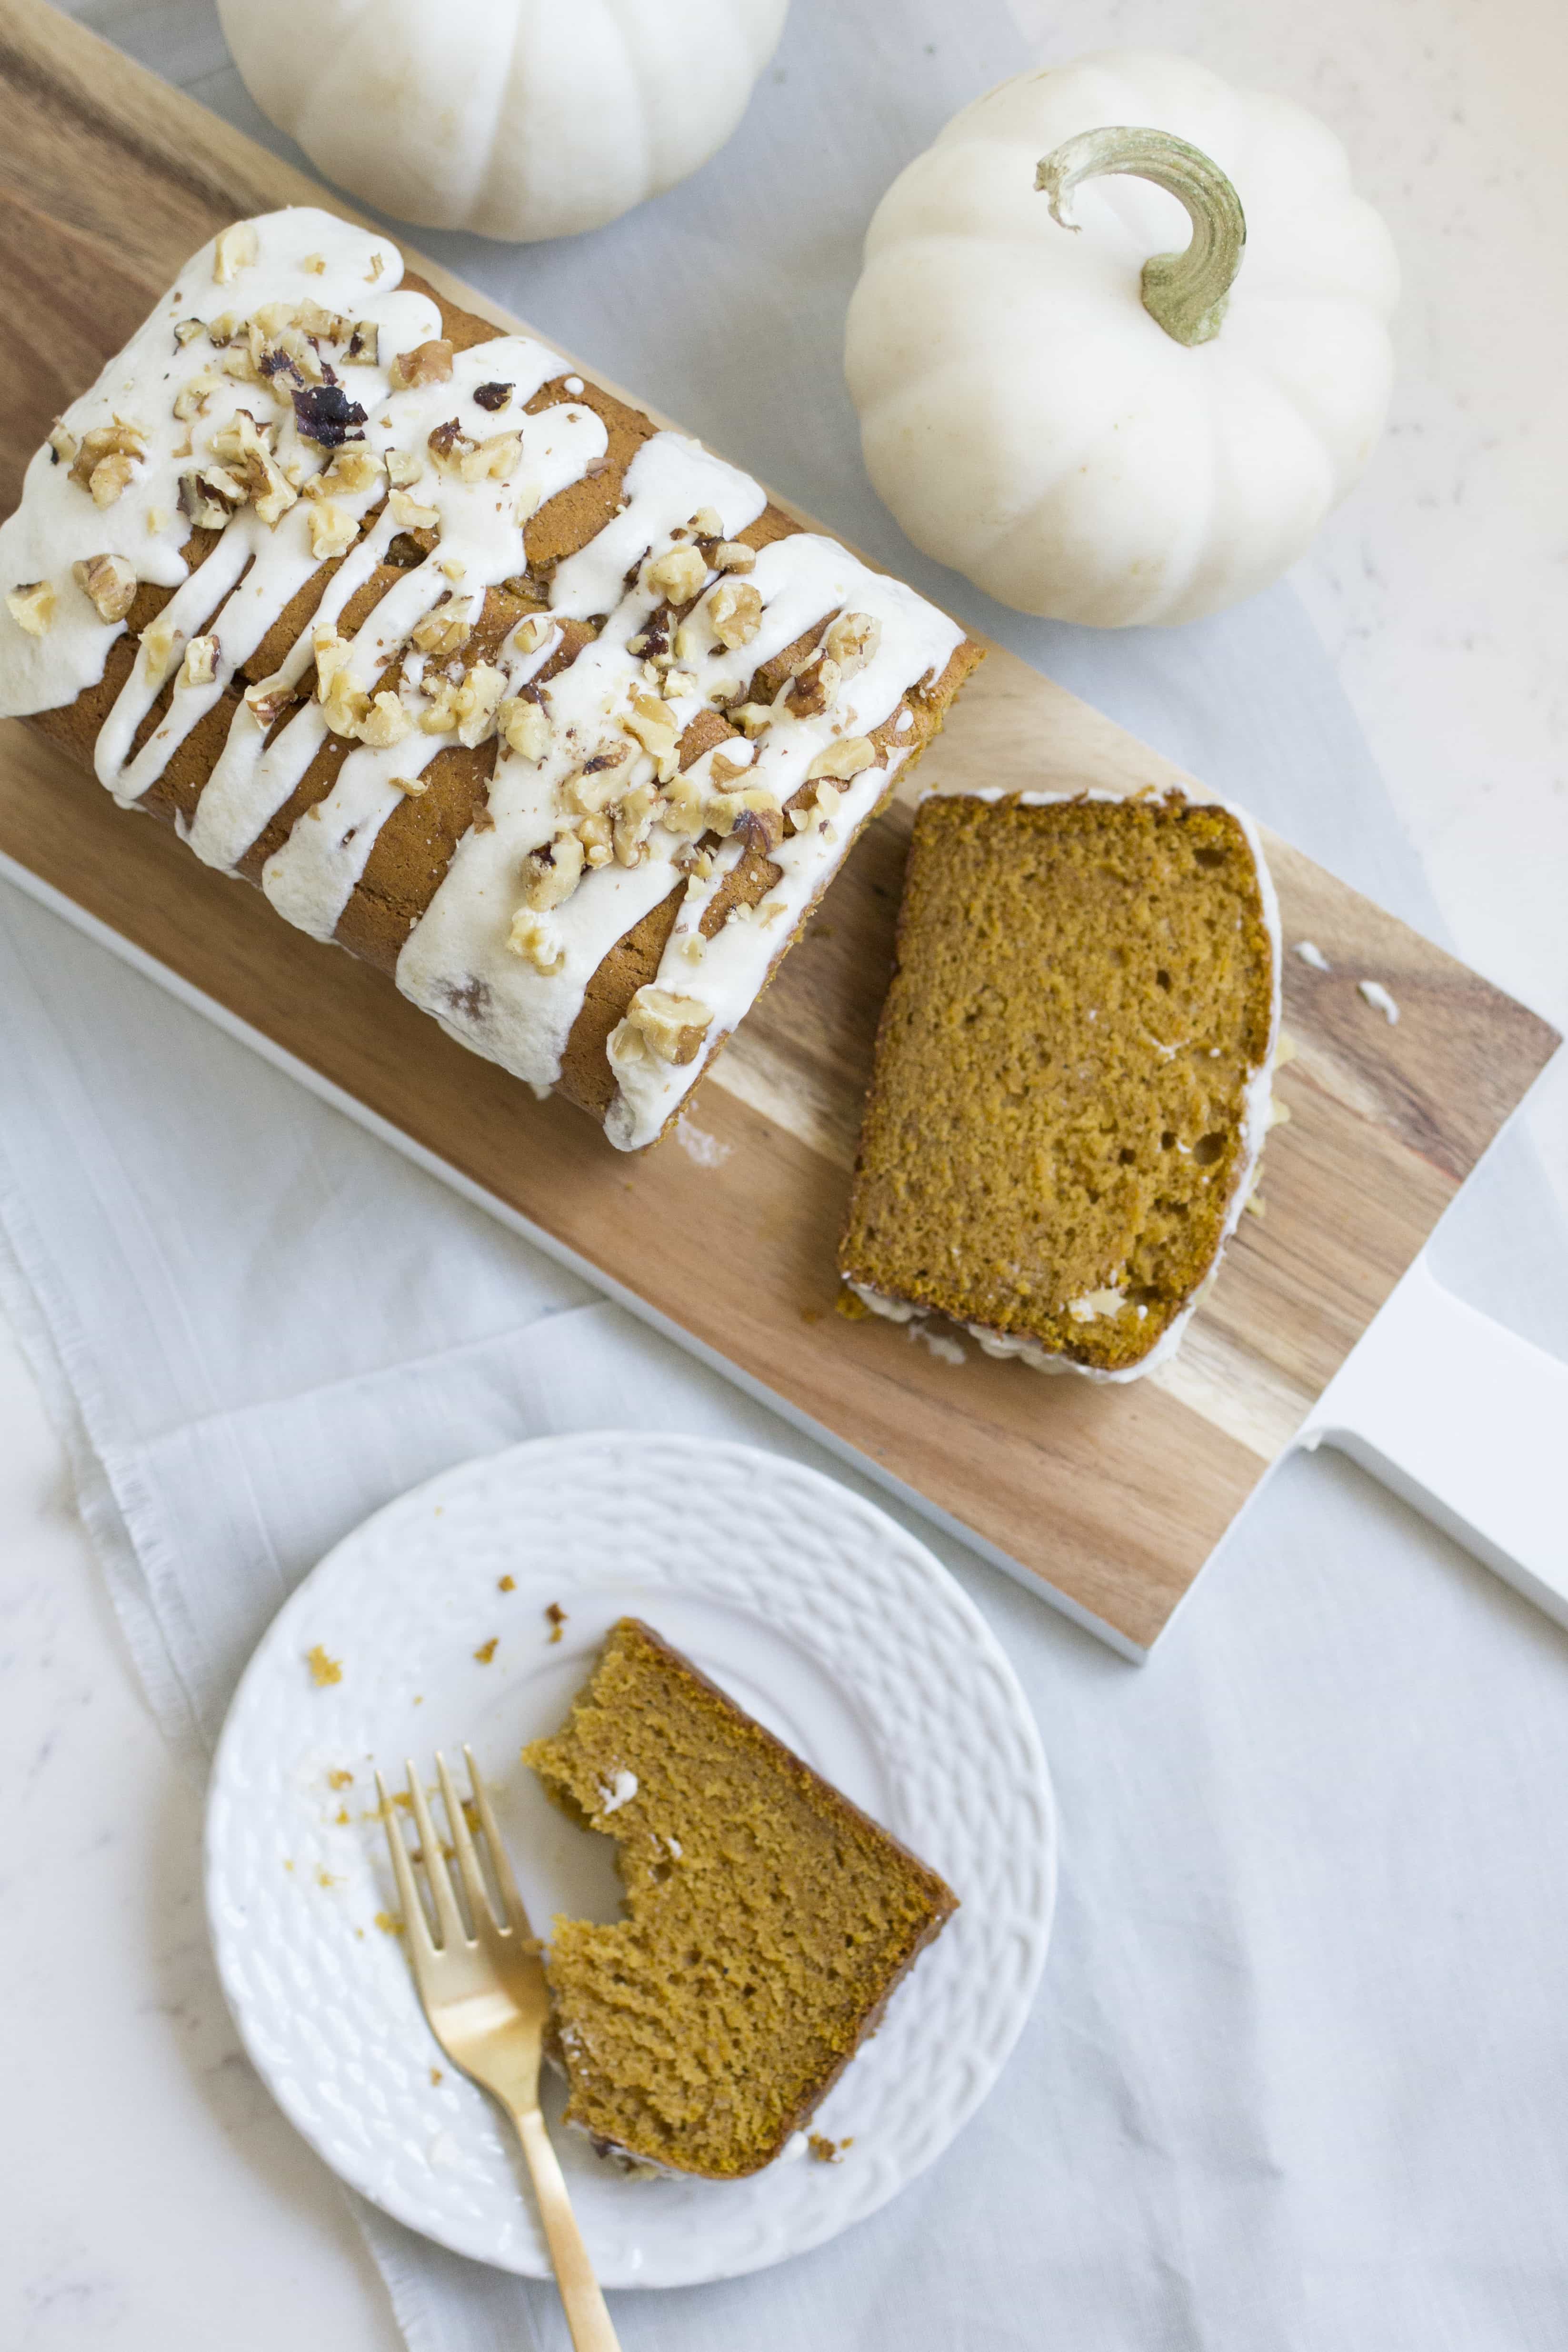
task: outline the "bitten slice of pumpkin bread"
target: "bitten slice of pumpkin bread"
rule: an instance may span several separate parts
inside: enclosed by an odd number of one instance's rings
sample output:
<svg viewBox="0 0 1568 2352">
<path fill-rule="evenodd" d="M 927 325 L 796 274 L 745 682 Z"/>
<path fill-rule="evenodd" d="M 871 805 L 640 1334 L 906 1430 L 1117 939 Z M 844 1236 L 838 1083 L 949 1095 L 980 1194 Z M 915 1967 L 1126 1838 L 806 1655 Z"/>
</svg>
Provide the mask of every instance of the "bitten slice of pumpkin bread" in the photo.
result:
<svg viewBox="0 0 1568 2352">
<path fill-rule="evenodd" d="M 1172 1350 L 1245 1205 L 1266 1127 L 1279 1007 L 1279 929 L 1272 889 L 1254 828 L 1238 811 L 1171 793 L 1126 800 L 989 794 L 931 795 L 919 805 L 840 1265 L 842 1278 L 863 1304 L 902 1320 L 934 1310 L 965 1326 L 987 1350 L 1109 1381 L 1134 1379 Z"/>
<path fill-rule="evenodd" d="M 743 2177 L 769 2163 L 804 2124 L 881 2016 L 891 1991 L 957 1906 L 945 1882 L 812 1770 L 640 1620 L 623 1618 L 612 1629 L 598 1664 L 560 1732 L 523 1751 L 554 1801 L 584 1824 L 616 1838 L 626 1916 L 610 1926 L 558 1917 L 546 1957 L 557 2048 L 570 2082 L 566 2117 L 604 2146 L 674 2170 L 719 2179 Z"/>
</svg>

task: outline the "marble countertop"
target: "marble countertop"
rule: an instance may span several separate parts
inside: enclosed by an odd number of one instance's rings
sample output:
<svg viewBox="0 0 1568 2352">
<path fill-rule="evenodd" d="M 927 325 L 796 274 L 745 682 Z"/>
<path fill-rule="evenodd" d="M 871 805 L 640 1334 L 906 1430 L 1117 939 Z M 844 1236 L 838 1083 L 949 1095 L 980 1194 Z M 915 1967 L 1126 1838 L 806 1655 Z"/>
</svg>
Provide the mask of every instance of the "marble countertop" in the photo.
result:
<svg viewBox="0 0 1568 2352">
<path fill-rule="evenodd" d="M 1273 87 L 1322 110 L 1349 142 L 1360 185 L 1388 215 L 1407 268 L 1393 426 L 1366 481 L 1331 524 L 1297 576 L 1430 878 L 1458 951 L 1563 1027 L 1568 1027 L 1568 694 L 1562 652 L 1568 618 L 1568 312 L 1543 294 L 1559 281 L 1568 173 L 1558 113 L 1568 74 L 1568 17 L 1556 0 L 1328 0 L 1307 13 L 1254 0 L 1012 0 L 1019 22 L 1047 60 L 1112 44 L 1185 48 L 1238 79 Z M 380 2284 L 330 2181 L 277 2113 L 242 2058 L 214 1980 L 199 1895 L 199 1790 L 180 1779 L 141 1702 L 70 1496 L 68 1470 L 11 1336 L 0 1328 L 0 1757 L 14 1832 L 3 1868 L 11 1928 L 0 1948 L 8 2121 L 0 2172 L 12 2255 L 0 2273 L 0 2343 L 27 2352 L 94 2345 L 131 2352 L 207 2339 L 244 2352 L 288 2341 L 345 2352 L 390 2352 L 400 2343 Z M 72 10 L 202 97 L 230 70 L 212 8 L 185 0 L 80 0 Z M 1551 1080 L 1528 1114 L 1543 1155 L 1568 1199 L 1568 1071 Z"/>
</svg>

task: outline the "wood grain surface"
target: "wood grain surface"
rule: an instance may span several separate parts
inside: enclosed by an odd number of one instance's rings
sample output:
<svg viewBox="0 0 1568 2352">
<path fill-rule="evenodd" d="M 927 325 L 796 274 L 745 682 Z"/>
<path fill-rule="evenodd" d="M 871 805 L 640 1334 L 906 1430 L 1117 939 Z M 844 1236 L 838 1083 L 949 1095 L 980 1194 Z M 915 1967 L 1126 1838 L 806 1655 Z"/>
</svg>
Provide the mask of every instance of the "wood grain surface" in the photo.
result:
<svg viewBox="0 0 1568 2352">
<path fill-rule="evenodd" d="M 962 1366 L 941 1360 L 900 1328 L 836 1316 L 834 1255 L 891 944 L 910 819 L 899 804 L 861 841 L 810 932 L 697 1094 L 690 1116 L 728 1155 L 706 1167 L 674 1142 L 628 1160 L 578 1111 L 528 1092 L 451 1041 L 369 968 L 289 929 L 254 890 L 214 874 L 157 824 L 137 823 L 40 738 L 16 723 L 0 730 L 0 850 L 743 1373 L 1125 1646 L 1147 1649 L 1238 1510 L 1421 1246 L 1456 1190 L 1556 1046 L 1547 1024 L 1275 837 L 1268 841 L 1288 941 L 1312 939 L 1332 963 L 1325 975 L 1286 952 L 1286 1032 L 1296 1052 L 1277 1084 L 1291 1119 L 1268 1142 L 1259 1217 L 1249 1216 L 1176 1360 L 1144 1382 L 1111 1391 L 967 1353 Z M 9 131 L 0 161 L 0 512 L 15 504 L 23 468 L 51 421 L 141 321 L 187 255 L 225 220 L 286 202 L 338 201 L 37 0 L 0 0 L 0 94 Z M 920 769 L 920 786 L 1134 789 L 1176 775 L 1168 762 L 1006 652 L 995 648 Z M 424 275 L 501 325 L 515 321 L 404 247 Z M 1361 977 L 1384 982 L 1403 1016 L 1393 1027 L 1357 993 Z"/>
</svg>

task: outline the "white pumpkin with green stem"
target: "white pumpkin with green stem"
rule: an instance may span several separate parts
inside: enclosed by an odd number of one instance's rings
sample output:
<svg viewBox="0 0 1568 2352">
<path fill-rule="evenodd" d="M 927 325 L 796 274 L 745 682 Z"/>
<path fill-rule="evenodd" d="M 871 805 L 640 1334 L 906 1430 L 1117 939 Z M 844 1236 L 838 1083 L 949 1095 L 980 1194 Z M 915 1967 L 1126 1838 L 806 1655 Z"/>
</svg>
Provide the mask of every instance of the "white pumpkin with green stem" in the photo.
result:
<svg viewBox="0 0 1568 2352">
<path fill-rule="evenodd" d="M 1344 149 L 1317 119 L 1282 100 L 1235 89 L 1187 59 L 1131 50 L 1106 53 L 1011 79 L 963 110 L 893 185 L 873 216 L 849 319 L 846 362 L 872 481 L 913 541 L 1004 603 L 1028 612 L 1104 626 L 1186 621 L 1260 590 L 1293 562 L 1364 468 L 1385 421 L 1393 368 L 1387 322 L 1397 295 L 1397 264 L 1382 219 L 1353 192 Z"/>
<path fill-rule="evenodd" d="M 697 170 L 732 134 L 781 32 L 789 0 L 218 0 L 219 15 L 235 63 L 255 102 L 334 182 L 397 219 L 525 242 L 599 227 Z"/>
</svg>

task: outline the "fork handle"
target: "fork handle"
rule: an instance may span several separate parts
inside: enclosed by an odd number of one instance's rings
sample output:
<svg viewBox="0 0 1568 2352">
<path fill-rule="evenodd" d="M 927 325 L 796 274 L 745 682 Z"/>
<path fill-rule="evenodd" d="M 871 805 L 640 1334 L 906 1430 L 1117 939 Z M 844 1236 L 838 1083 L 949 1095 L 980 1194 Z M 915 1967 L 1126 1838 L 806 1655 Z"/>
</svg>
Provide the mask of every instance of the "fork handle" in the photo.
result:
<svg viewBox="0 0 1568 2352">
<path fill-rule="evenodd" d="M 620 2352 L 617 2336 L 571 2206 L 565 2181 L 539 2108 L 510 2108 L 528 2168 L 575 2352 Z"/>
</svg>

